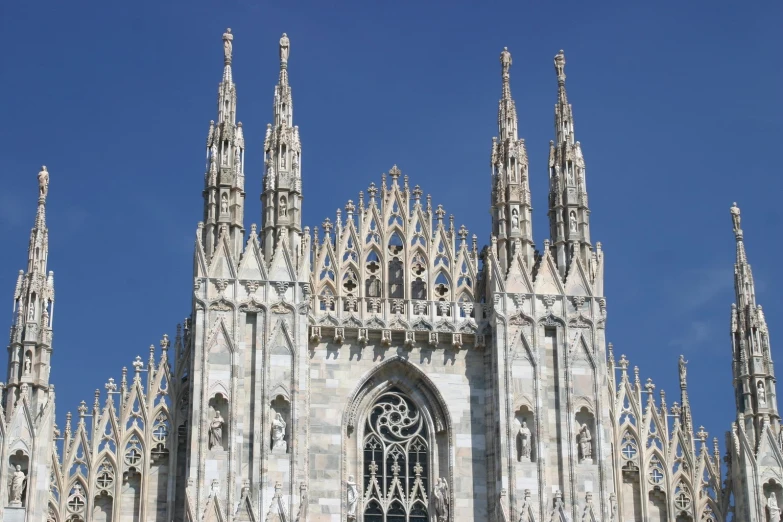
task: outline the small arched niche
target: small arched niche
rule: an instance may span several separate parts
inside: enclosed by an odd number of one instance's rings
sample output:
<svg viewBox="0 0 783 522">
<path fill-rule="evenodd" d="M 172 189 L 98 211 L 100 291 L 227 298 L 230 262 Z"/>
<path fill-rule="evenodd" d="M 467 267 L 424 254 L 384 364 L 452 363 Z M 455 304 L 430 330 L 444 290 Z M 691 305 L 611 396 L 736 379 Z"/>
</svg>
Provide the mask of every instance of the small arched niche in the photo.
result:
<svg viewBox="0 0 783 522">
<path fill-rule="evenodd" d="M 28 489 L 29 469 L 29 456 L 22 450 L 18 450 L 9 457 L 8 484 L 8 505 L 18 507 L 27 506 L 27 500 L 26 498 Z"/>
<path fill-rule="evenodd" d="M 595 422 L 593 413 L 588 406 L 583 406 L 577 412 L 575 416 L 576 424 L 576 438 L 579 462 L 592 463 L 594 458 L 594 452 Z"/>
<path fill-rule="evenodd" d="M 517 452 L 517 460 L 520 462 L 535 462 L 535 436 L 536 430 L 535 415 L 532 410 L 528 405 L 521 405 L 515 413 L 514 424 L 516 431 L 516 436 L 515 436 Z"/>
<path fill-rule="evenodd" d="M 774 479 L 771 479 L 765 483 L 763 487 L 765 519 L 768 522 L 774 522 L 775 520 L 779 520 L 781 510 L 780 506 L 783 501 L 783 485 Z M 773 516 L 773 511 L 777 516 L 777 518 Z"/>
<path fill-rule="evenodd" d="M 278 394 L 270 404 L 270 429 L 271 433 L 270 444 L 270 448 L 273 454 L 287 454 L 290 440 L 290 403 L 286 397 L 282 394 Z"/>
</svg>

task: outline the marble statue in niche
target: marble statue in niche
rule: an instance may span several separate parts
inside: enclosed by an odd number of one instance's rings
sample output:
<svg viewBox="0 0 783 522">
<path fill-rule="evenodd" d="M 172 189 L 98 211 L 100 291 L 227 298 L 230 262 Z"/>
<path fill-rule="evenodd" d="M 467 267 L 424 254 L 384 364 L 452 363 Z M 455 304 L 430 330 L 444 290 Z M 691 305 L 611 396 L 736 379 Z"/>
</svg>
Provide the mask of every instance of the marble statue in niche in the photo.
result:
<svg viewBox="0 0 783 522">
<path fill-rule="evenodd" d="M 215 450 L 222 450 L 223 448 L 222 444 L 223 438 L 223 427 L 225 423 L 221 415 L 219 410 L 215 409 L 215 417 L 210 421 L 209 440 L 209 448 Z"/>
<path fill-rule="evenodd" d="M 579 446 L 581 455 L 581 461 L 587 461 L 592 460 L 592 437 L 587 423 L 584 423 L 581 428 L 578 437 Z"/>
<path fill-rule="evenodd" d="M 11 474 L 10 487 L 10 506 L 22 506 L 22 497 L 26 482 L 26 475 L 21 469 L 21 465 L 15 465 L 15 471 Z"/>
<path fill-rule="evenodd" d="M 778 506 L 776 496 L 776 495 L 773 491 L 768 498 L 767 503 L 767 507 L 769 511 L 769 518 L 770 522 L 780 522 L 781 518 L 781 511 Z"/>
<path fill-rule="evenodd" d="M 287 453 L 287 442 L 284 440 L 286 424 L 281 414 L 277 413 L 275 417 L 272 421 L 272 453 Z"/>
<path fill-rule="evenodd" d="M 757 394 L 758 400 L 760 405 L 766 405 L 766 394 L 764 385 L 762 381 L 757 382 Z"/>
<path fill-rule="evenodd" d="M 520 445 L 521 461 L 531 461 L 532 434 L 530 430 L 527 426 L 526 421 L 523 421 L 520 428 L 519 432 L 520 438 Z"/>
</svg>

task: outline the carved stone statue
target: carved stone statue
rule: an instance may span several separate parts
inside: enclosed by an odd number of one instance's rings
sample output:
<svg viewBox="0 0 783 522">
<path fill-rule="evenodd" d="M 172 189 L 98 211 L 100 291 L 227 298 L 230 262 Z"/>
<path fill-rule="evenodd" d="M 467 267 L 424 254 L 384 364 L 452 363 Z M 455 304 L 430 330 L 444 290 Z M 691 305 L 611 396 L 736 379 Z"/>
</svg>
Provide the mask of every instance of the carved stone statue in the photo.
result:
<svg viewBox="0 0 783 522">
<path fill-rule="evenodd" d="M 46 166 L 42 166 L 42 170 L 38 173 L 39 193 L 40 196 L 46 197 L 48 193 L 49 178 L 49 174 Z"/>
<path fill-rule="evenodd" d="M 280 199 L 279 208 L 280 206 L 280 216 L 283 217 L 287 216 L 287 201 L 286 199 L 283 195 Z"/>
<path fill-rule="evenodd" d="M 290 51 L 290 43 L 289 39 L 284 32 L 279 42 L 280 52 L 280 57 L 281 63 L 287 63 L 289 57 Z"/>
<path fill-rule="evenodd" d="M 530 460 L 531 456 L 531 431 L 527 426 L 525 421 L 523 421 L 519 431 L 520 436 L 521 440 L 521 458 L 524 460 Z"/>
<path fill-rule="evenodd" d="M 285 440 L 284 441 L 286 424 L 281 414 L 277 413 L 275 417 L 272 421 L 272 451 L 276 453 L 285 453 L 287 450 L 287 444 Z"/>
<path fill-rule="evenodd" d="M 31 371 L 31 359 L 30 355 L 25 355 L 24 364 L 24 374 L 29 374 Z"/>
<path fill-rule="evenodd" d="M 680 383 L 682 387 L 686 384 L 687 370 L 686 366 L 688 362 L 685 360 L 683 355 L 680 355 L 679 362 L 679 369 Z"/>
<path fill-rule="evenodd" d="M 224 214 L 228 212 L 228 199 L 226 194 L 223 194 L 221 198 L 221 214 Z"/>
<path fill-rule="evenodd" d="M 571 232 L 577 232 L 577 224 L 576 213 L 572 211 L 569 216 L 569 224 Z"/>
<path fill-rule="evenodd" d="M 531 493 L 530 489 L 525 489 L 524 494 L 524 499 L 520 509 L 520 517 L 518 522 L 532 522 L 533 518 L 531 497 Z"/>
<path fill-rule="evenodd" d="M 579 433 L 578 440 L 581 453 L 582 460 L 592 460 L 592 439 L 590 431 L 587 423 L 583 424 Z"/>
<path fill-rule="evenodd" d="M 210 449 L 222 450 L 223 448 L 222 444 L 224 420 L 218 410 L 215 410 L 215 416 L 210 424 L 209 437 L 209 443 Z"/>
<path fill-rule="evenodd" d="M 31 302 L 28 307 L 28 321 L 34 321 L 35 319 L 35 303 Z"/>
<path fill-rule="evenodd" d="M 518 212 L 516 208 L 512 209 L 512 230 L 517 230 L 519 227 L 519 219 Z"/>
<path fill-rule="evenodd" d="M 770 522 L 780 522 L 781 518 L 781 511 L 778 506 L 775 492 L 771 492 L 767 500 L 767 507 L 769 511 L 769 518 Z"/>
<path fill-rule="evenodd" d="M 500 55 L 500 60 L 505 73 L 512 64 L 511 54 L 505 46 Z"/>
<path fill-rule="evenodd" d="M 439 477 L 432 492 L 432 506 L 437 522 L 447 522 L 449 515 L 449 506 L 450 498 L 449 487 L 446 479 Z"/>
<path fill-rule="evenodd" d="M 22 496 L 26 481 L 26 475 L 21 469 L 21 465 L 15 465 L 15 471 L 11 474 L 10 489 L 10 506 L 22 506 Z"/>
<path fill-rule="evenodd" d="M 356 513 L 358 498 L 359 495 L 357 486 L 354 480 L 354 475 L 349 475 L 347 483 L 347 510 L 348 514 L 347 517 L 349 521 L 356 520 Z"/>
<path fill-rule="evenodd" d="M 741 230 L 740 224 L 741 222 L 740 210 L 735 201 L 730 209 L 732 218 L 734 230 L 736 232 Z"/>
<path fill-rule="evenodd" d="M 758 400 L 760 405 L 765 405 L 766 403 L 766 395 L 765 388 L 763 382 L 759 381 L 757 384 L 757 394 Z"/>
<path fill-rule="evenodd" d="M 232 63 L 232 44 L 233 36 L 229 27 L 223 35 L 224 51 L 224 63 L 228 65 Z"/>
</svg>

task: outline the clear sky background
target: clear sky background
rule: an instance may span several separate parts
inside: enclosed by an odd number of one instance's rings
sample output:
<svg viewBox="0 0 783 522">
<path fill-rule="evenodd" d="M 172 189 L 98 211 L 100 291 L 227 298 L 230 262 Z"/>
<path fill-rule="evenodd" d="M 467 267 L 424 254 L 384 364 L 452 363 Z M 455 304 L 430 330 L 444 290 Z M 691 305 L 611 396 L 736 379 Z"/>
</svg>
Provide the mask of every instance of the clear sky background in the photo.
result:
<svg viewBox="0 0 783 522">
<path fill-rule="evenodd" d="M 234 78 L 238 87 L 238 114 L 246 134 L 246 226 L 259 221 L 263 134 L 272 116 L 272 97 L 278 71 L 277 44 L 282 31 L 291 37 L 290 78 L 303 146 L 304 222 L 313 227 L 396 164 L 472 233 L 488 243 L 491 138 L 497 134 L 497 103 L 501 93 L 499 54 L 504 45 L 512 52 L 511 86 L 530 157 L 534 234 L 539 247 L 548 234 L 546 158 L 553 128 L 556 81 L 552 60 L 559 49 L 565 49 L 568 94 L 575 111 L 575 131 L 585 154 L 594 241 L 601 241 L 606 255 L 607 338 L 667 394 L 668 403 L 678 399 L 677 357 L 686 354 L 694 422 L 721 438 L 734 418 L 729 331 L 735 249 L 728 208 L 738 201 L 759 299 L 770 325 L 774 359 L 783 364 L 783 284 L 774 265 L 783 257 L 781 182 L 783 5 L 779 2 L 485 2 L 305 2 L 197 1 L 71 2 L 31 0 L 0 5 L 0 158 L 0 298 L 7 301 L 6 326 L 11 324 L 12 295 L 18 270 L 24 267 L 37 196 L 36 172 L 46 163 L 52 175 L 47 210 L 50 233 L 49 268 L 55 272 L 56 297 L 52 381 L 56 386 L 58 418 L 87 401 L 139 353 L 146 361 L 148 348 L 190 313 L 194 238 L 202 207 L 205 144 L 209 119 L 216 119 L 216 93 L 222 70 L 222 32 L 230 26 L 234 34 Z"/>
</svg>

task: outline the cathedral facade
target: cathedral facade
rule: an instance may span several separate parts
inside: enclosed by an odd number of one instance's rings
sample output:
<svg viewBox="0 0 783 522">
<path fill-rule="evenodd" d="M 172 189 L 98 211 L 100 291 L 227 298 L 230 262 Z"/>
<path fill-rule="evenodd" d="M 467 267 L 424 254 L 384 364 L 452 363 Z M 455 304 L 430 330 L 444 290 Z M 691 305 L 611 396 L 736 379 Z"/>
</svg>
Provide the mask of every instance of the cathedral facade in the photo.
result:
<svg viewBox="0 0 783 522">
<path fill-rule="evenodd" d="M 687 362 L 680 358 L 680 396 L 672 402 L 606 341 L 607 299 L 604 295 L 604 251 L 592 239 L 584 160 L 565 86 L 565 58 L 562 51 L 554 57 L 557 88 L 554 137 L 548 154 L 550 239 L 533 243 L 527 150 L 517 131 L 517 114 L 510 87 L 511 54 L 501 52 L 501 96 L 487 179 L 492 217 L 490 244 L 480 249 L 477 240 L 395 166 L 318 227 L 302 226 L 306 179 L 288 72 L 290 40 L 283 34 L 272 122 L 265 131 L 261 226 L 245 227 L 245 143 L 232 74 L 233 33 L 223 34 L 224 67 L 218 95 L 218 113 L 207 134 L 203 213 L 195 238 L 192 309 L 171 340 L 168 336 L 122 371 L 120 382 L 110 379 L 59 428 L 55 423 L 55 391 L 50 381 L 54 302 L 54 274 L 47 271 L 49 171 L 39 172 L 38 206 L 25 271 L 20 271 L 14 294 L 14 322 L 10 332 L 8 381 L 3 386 L 0 428 L 0 516 L 8 522 L 218 522 L 241 521 L 351 522 L 780 521 L 783 498 L 783 442 L 767 325 L 755 293 L 737 206 L 730 208 L 737 251 L 735 266 L 736 304 L 731 306 L 730 328 L 737 417 L 726 435 L 725 455 L 702 427 L 694 427 L 687 389 Z"/>
</svg>

